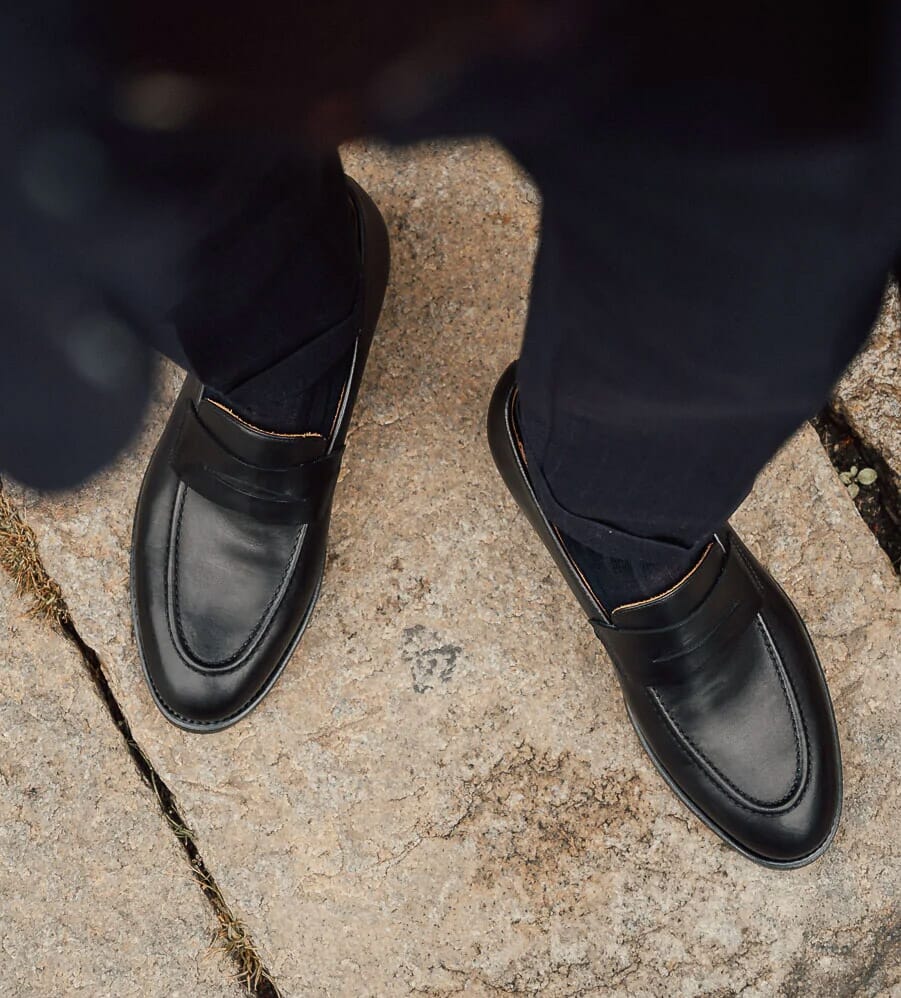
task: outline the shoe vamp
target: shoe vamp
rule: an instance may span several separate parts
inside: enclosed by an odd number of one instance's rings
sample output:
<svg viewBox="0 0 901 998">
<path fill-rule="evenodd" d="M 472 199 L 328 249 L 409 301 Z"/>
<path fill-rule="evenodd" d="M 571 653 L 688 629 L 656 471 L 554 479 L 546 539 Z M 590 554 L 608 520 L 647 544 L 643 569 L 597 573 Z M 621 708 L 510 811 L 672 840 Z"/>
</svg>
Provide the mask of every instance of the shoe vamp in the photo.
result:
<svg viewBox="0 0 901 998">
<path fill-rule="evenodd" d="M 180 638 L 192 656 L 205 665 L 228 664 L 253 644 L 277 604 L 303 533 L 303 527 L 262 523 L 244 514 L 217 506 L 190 490 L 186 490 L 178 519 L 175 542 L 173 609 Z"/>
<path fill-rule="evenodd" d="M 729 646 L 721 662 L 707 668 L 690 683 L 683 686 L 657 686 L 656 696 L 682 737 L 717 775 L 741 795 L 764 806 L 783 802 L 795 792 L 801 769 L 801 747 L 792 706 L 792 694 L 781 669 L 777 654 L 764 628 L 757 622 Z"/>
</svg>

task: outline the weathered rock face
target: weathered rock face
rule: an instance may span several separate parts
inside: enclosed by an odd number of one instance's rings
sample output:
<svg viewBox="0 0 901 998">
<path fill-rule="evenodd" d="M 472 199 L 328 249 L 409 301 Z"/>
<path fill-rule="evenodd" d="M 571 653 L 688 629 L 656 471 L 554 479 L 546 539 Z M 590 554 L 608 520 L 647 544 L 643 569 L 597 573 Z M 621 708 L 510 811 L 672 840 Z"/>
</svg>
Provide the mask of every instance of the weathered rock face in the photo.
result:
<svg viewBox="0 0 901 998">
<path fill-rule="evenodd" d="M 191 879 L 189 869 L 171 833 L 153 804 L 71 645 L 44 624 L 27 618 L 7 579 L 0 579 L 0 953 L 0 994 L 14 998 L 65 998 L 74 995 L 201 998 L 240 994 L 227 983 L 220 960 L 204 958 L 213 928 L 211 914 Z"/>
<path fill-rule="evenodd" d="M 773 462 L 734 522 L 797 602 L 818 647 L 833 691 L 845 758 L 846 807 L 836 844 L 820 862 L 797 872 L 780 874 L 753 866 L 720 844 L 664 787 L 630 730 L 611 668 L 553 566 L 496 476 L 483 435 L 484 412 L 494 381 L 518 348 L 537 222 L 536 195 L 505 158 L 486 145 L 399 153 L 352 151 L 348 166 L 384 210 L 395 242 L 392 288 L 365 381 L 337 494 L 325 590 L 310 629 L 274 692 L 250 718 L 217 736 L 189 736 L 164 722 L 145 691 L 131 634 L 127 585 L 131 517 L 144 466 L 173 399 L 179 376 L 167 368 L 147 432 L 126 457 L 75 495 L 48 499 L 21 493 L 51 571 L 62 583 L 80 631 L 102 656 L 139 741 L 176 793 L 210 867 L 257 939 L 286 995 L 544 995 L 715 996 L 883 996 L 900 986 L 897 678 L 898 583 L 808 428 Z"/>
<path fill-rule="evenodd" d="M 882 311 L 866 347 L 853 362 L 837 387 L 835 395 L 836 406 L 859 436 L 882 456 L 894 473 L 897 485 L 901 485 L 901 311 L 897 284 L 891 283 L 887 289 Z"/>
</svg>

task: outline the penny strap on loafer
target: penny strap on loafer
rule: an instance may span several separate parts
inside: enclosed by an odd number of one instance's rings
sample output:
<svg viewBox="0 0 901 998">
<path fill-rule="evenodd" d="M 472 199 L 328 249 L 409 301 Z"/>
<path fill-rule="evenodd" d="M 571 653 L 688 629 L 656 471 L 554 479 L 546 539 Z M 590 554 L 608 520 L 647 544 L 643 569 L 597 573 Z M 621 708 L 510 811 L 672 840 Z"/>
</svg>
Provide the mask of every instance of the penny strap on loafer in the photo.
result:
<svg viewBox="0 0 901 998">
<path fill-rule="evenodd" d="M 182 422 L 170 456 L 171 466 L 181 481 L 190 488 L 213 503 L 251 516 L 258 520 L 275 524 L 303 524 L 316 521 L 330 502 L 339 473 L 343 449 L 339 447 L 324 456 L 283 468 L 262 468 L 244 461 L 225 448 L 203 423 L 193 402 L 185 406 Z"/>
<path fill-rule="evenodd" d="M 705 599 L 681 622 L 662 628 L 622 628 L 602 619 L 590 620 L 595 632 L 605 645 L 618 668 L 631 679 L 647 686 L 669 685 L 686 682 L 702 671 L 709 662 L 719 660 L 729 645 L 752 625 L 762 605 L 761 594 L 735 545 L 731 545 L 720 575 Z"/>
</svg>

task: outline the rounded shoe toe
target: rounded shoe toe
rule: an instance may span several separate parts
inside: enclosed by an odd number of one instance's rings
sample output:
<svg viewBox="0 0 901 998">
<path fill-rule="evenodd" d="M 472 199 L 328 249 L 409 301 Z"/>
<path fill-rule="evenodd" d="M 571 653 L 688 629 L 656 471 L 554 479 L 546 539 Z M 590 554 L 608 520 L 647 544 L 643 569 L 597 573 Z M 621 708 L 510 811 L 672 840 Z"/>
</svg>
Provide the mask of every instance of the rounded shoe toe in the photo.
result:
<svg viewBox="0 0 901 998">
<path fill-rule="evenodd" d="M 804 795 L 798 805 L 789 813 L 766 822 L 756 835 L 747 836 L 744 844 L 747 850 L 764 861 L 777 866 L 801 866 L 818 858 L 830 844 L 836 832 L 841 811 L 841 794 L 834 791 L 830 792 L 820 788 Z"/>
<path fill-rule="evenodd" d="M 781 807 L 737 816 L 732 828 L 737 841 L 749 855 L 768 865 L 788 868 L 802 866 L 818 858 L 828 847 L 837 832 L 842 808 L 842 779 L 839 744 L 832 725 L 819 725 L 816 718 L 805 718 L 803 723 L 808 755 L 808 765 L 805 779 L 791 799 Z"/>
<path fill-rule="evenodd" d="M 145 640 L 143 644 L 144 670 L 156 704 L 170 721 L 180 727 L 194 731 L 207 731 L 218 730 L 239 719 L 255 701 L 264 683 L 251 663 L 226 673 L 201 671 L 180 656 L 173 646 L 164 652 Z"/>
</svg>

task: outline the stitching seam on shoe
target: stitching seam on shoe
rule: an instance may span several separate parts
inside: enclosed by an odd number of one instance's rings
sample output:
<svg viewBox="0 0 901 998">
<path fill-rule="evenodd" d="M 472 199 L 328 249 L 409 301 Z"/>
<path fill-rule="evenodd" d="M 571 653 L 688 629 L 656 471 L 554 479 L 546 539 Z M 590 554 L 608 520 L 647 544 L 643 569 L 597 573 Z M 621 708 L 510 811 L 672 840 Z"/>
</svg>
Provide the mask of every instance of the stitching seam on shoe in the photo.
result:
<svg viewBox="0 0 901 998">
<path fill-rule="evenodd" d="M 223 718 L 212 720 L 199 720 L 187 717 L 176 710 L 165 700 L 152 678 L 147 673 L 146 676 L 160 703 L 175 717 L 193 725 L 220 725 L 245 711 L 252 698 L 235 711 Z"/>
<path fill-rule="evenodd" d="M 202 725 L 206 726 L 221 725 L 246 712 L 249 707 L 257 697 L 257 693 L 234 711 L 222 718 L 211 720 L 200 720 L 188 717 L 173 708 L 162 695 L 149 673 L 144 673 L 160 703 L 176 718 L 193 725 Z"/>
<path fill-rule="evenodd" d="M 708 757 L 684 730 L 665 708 L 656 689 L 652 687 L 648 687 L 648 693 L 655 708 L 702 761 L 733 793 L 761 809 L 771 810 L 777 809 L 788 802 L 800 789 L 802 775 L 801 754 L 801 747 L 790 699 L 774 649 L 766 631 L 762 626 L 759 614 L 755 623 L 766 648 L 768 657 L 778 678 L 787 710 L 791 719 L 795 749 L 795 771 L 791 788 L 777 801 L 764 801 L 744 792 L 727 777 Z M 703 772 L 705 767 L 699 765 L 696 759 L 692 761 Z M 741 801 L 736 801 L 750 811 Z M 805 726 L 805 748 L 807 743 Z M 803 725 L 803 713 L 801 719 Z"/>
<path fill-rule="evenodd" d="M 173 542 L 169 542 L 170 549 L 166 554 L 174 559 L 173 610 L 178 641 L 172 632 L 170 614 L 166 614 L 170 638 L 176 646 L 180 644 L 193 655 L 199 664 L 208 669 L 216 669 L 218 674 L 226 674 L 241 665 L 236 662 L 258 637 L 265 619 L 279 595 L 294 562 L 298 547 L 304 533 L 304 524 L 298 529 L 285 570 L 267 605 L 254 625 L 252 631 L 239 648 L 226 658 L 216 661 L 204 660 L 193 651 L 184 633 L 179 611 L 179 544 L 185 501 L 184 493 L 180 501 L 174 541 L 174 552 L 170 551 Z M 192 670 L 205 675 L 204 671 L 185 659 L 184 664 Z"/>
<path fill-rule="evenodd" d="M 675 743 L 679 750 L 686 758 L 691 765 L 703 775 L 722 793 L 723 787 L 713 779 L 709 771 L 699 764 L 698 760 L 688 749 L 681 739 L 675 738 Z M 729 795 L 735 805 L 749 813 L 757 815 L 766 814 L 768 809 L 772 809 L 775 805 L 763 805 L 757 808 L 749 806 L 739 799 Z M 650 690 L 645 690 L 652 704 L 664 722 L 671 722 L 671 718 L 655 700 Z M 779 815 L 789 814 L 802 803 L 804 797 L 800 797 L 797 801 L 789 807 L 779 811 Z"/>
<path fill-rule="evenodd" d="M 788 671 L 777 666 L 781 681 L 784 675 L 784 680 L 791 687 L 791 691 L 798 708 L 797 712 L 800 719 L 803 736 L 803 747 L 808 762 L 805 783 L 805 788 L 810 779 L 811 773 L 810 759 L 811 759 L 810 741 L 805 716 L 800 704 L 796 689 Z M 768 629 L 758 617 L 758 626 L 765 640 L 772 649 L 776 657 L 777 662 L 781 663 L 784 659 L 778 649 L 775 639 L 770 633 Z M 801 769 L 800 745 L 796 736 L 796 746 L 797 768 Z M 787 690 L 785 694 L 787 700 L 788 696 Z"/>
<path fill-rule="evenodd" d="M 797 692 L 788 671 L 781 668 L 780 663 L 784 661 L 784 656 L 780 653 L 775 639 L 762 621 L 762 617 L 758 616 L 757 625 L 767 645 L 771 650 L 771 658 L 783 684 L 784 694 L 788 700 L 788 695 L 784 685 L 783 678 L 790 686 L 795 702 L 798 706 L 798 714 L 800 719 L 804 743 L 804 749 L 808 762 L 805 784 L 811 778 L 810 763 L 811 755 L 809 734 L 804 713 L 801 709 Z M 743 545 L 739 544 L 736 550 L 742 562 L 747 569 L 761 594 L 765 593 L 766 589 L 752 559 L 745 550 Z M 801 768 L 800 747 L 796 738 L 796 749 L 797 767 Z"/>
<path fill-rule="evenodd" d="M 799 790 L 802 777 L 802 767 L 801 744 L 797 725 L 794 720 L 791 701 L 786 685 L 787 675 L 781 665 L 782 657 L 777 650 L 767 628 L 763 624 L 762 619 L 759 614 L 755 622 L 757 629 L 767 649 L 770 660 L 779 680 L 786 706 L 792 719 L 793 736 L 796 758 L 795 776 L 791 789 L 782 800 L 786 801 Z M 799 704 L 798 712 L 804 732 L 805 751 L 807 749 L 806 728 Z M 793 687 L 792 694 L 797 704 L 797 697 Z"/>
</svg>

